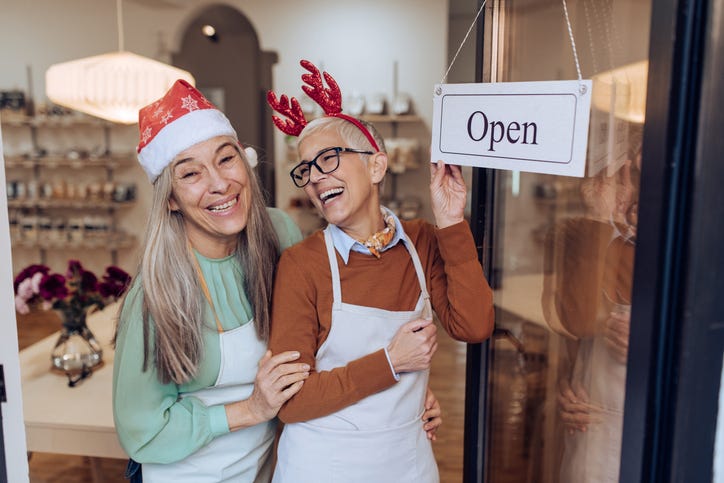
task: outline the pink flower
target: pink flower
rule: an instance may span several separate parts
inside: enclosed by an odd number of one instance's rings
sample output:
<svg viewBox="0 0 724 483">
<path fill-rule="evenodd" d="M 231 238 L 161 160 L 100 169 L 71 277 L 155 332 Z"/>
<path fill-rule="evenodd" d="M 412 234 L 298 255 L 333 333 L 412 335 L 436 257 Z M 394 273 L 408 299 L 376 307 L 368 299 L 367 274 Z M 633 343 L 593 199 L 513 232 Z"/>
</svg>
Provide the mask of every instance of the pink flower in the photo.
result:
<svg viewBox="0 0 724 483">
<path fill-rule="evenodd" d="M 81 262 L 77 260 L 70 260 L 68 264 L 68 268 L 66 274 L 66 278 L 70 279 L 82 272 L 83 268 Z"/>
<path fill-rule="evenodd" d="M 49 267 L 44 265 L 34 264 L 27 267 L 20 272 L 16 277 L 14 281 L 14 287 L 16 291 L 20 283 L 27 278 L 31 277 L 38 272 L 46 274 L 50 271 Z"/>
<path fill-rule="evenodd" d="M 39 290 L 41 280 L 42 280 L 44 275 L 42 272 L 38 272 L 32 276 L 31 281 L 32 290 L 33 294 L 38 294 L 40 289 Z"/>
<path fill-rule="evenodd" d="M 96 291 L 98 283 L 97 278 L 92 272 L 84 270 L 81 271 L 80 286 L 80 291 L 87 292 Z"/>
<path fill-rule="evenodd" d="M 30 310 L 29 311 L 29 307 L 24 299 L 19 295 L 18 294 L 15 298 L 15 307 L 17 312 L 21 314 L 28 314 Z"/>
<path fill-rule="evenodd" d="M 68 263 L 67 278 L 58 273 L 52 273 L 46 265 L 31 265 L 22 270 L 14 280 L 14 285 L 16 296 L 14 301 L 15 307 L 18 313 L 26 314 L 35 309 L 49 310 L 53 309 L 74 314 L 86 313 L 90 309 L 103 309 L 107 304 L 116 300 L 126 291 L 131 280 L 131 276 L 118 267 L 114 266 L 107 267 L 101 282 L 93 272 L 84 269 L 80 261 L 71 259 Z"/>
<path fill-rule="evenodd" d="M 39 293 L 42 298 L 49 301 L 53 299 L 63 299 L 68 295 L 69 291 L 65 284 L 65 277 L 59 274 L 53 274 L 51 275 L 46 275 L 41 282 Z"/>
<path fill-rule="evenodd" d="M 17 290 L 17 296 L 25 303 L 32 298 L 33 294 L 34 296 L 32 278 L 26 278 L 19 283 Z M 42 277 L 44 275 L 41 273 L 37 273 Z"/>
<path fill-rule="evenodd" d="M 115 282 L 125 287 L 130 283 L 131 279 L 130 275 L 126 272 L 120 268 L 116 266 L 107 266 L 106 273 L 103 277 L 103 279 L 109 282 Z"/>
</svg>

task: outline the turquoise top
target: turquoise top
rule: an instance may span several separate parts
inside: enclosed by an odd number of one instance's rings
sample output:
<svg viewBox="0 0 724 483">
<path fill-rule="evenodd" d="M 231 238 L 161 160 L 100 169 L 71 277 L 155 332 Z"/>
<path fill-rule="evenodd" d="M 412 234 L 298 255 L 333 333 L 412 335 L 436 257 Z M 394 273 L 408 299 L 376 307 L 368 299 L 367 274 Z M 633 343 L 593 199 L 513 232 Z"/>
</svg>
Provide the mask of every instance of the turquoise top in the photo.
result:
<svg viewBox="0 0 724 483">
<path fill-rule="evenodd" d="M 229 432 L 224 405 L 206 406 L 196 397 L 179 398 L 179 394 L 213 386 L 218 376 L 220 361 L 219 337 L 212 310 L 207 305 L 206 316 L 208 330 L 204 331 L 204 356 L 195 379 L 185 384 L 161 384 L 152 363 L 146 372 L 142 371 L 143 360 L 142 284 L 134 283 L 128 294 L 121 313 L 114 360 L 113 395 L 114 420 L 121 445 L 131 458 L 141 463 L 171 463 L 185 458 L 218 436 Z M 223 329 L 233 329 L 250 321 L 253 315 L 250 304 L 245 293 L 241 290 L 243 278 L 242 270 L 233 255 L 222 259 L 209 259 L 195 252 Z M 299 229 L 283 211 L 273 208 L 267 208 L 283 250 L 302 239 Z"/>
</svg>

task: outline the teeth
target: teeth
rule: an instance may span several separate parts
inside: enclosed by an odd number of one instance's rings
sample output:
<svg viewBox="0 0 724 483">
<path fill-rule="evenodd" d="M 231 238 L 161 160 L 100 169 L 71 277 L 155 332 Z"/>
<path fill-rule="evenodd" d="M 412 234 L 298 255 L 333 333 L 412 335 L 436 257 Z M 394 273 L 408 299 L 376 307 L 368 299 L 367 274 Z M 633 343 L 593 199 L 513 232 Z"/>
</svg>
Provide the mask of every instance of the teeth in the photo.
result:
<svg viewBox="0 0 724 483">
<path fill-rule="evenodd" d="M 334 195 L 342 193 L 344 191 L 343 188 L 334 188 L 323 192 L 319 196 L 321 201 L 326 202 L 327 199 Z"/>
<path fill-rule="evenodd" d="M 218 211 L 223 211 L 231 207 L 237 203 L 237 199 L 235 198 L 228 202 L 223 204 L 207 208 L 211 211 L 220 212 Z"/>
</svg>

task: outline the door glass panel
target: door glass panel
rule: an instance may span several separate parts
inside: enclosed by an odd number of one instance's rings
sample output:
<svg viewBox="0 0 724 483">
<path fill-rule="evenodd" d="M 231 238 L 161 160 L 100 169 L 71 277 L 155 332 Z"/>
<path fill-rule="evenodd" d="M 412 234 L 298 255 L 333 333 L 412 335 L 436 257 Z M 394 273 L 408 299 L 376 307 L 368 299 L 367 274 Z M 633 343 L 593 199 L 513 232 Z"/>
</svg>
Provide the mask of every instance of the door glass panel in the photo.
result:
<svg viewBox="0 0 724 483">
<path fill-rule="evenodd" d="M 586 177 L 578 178 L 497 171 L 495 201 L 494 255 L 491 264 L 497 311 L 497 329 L 491 345 L 489 428 L 486 478 L 491 482 L 618 482 L 620 457 L 638 201 L 651 0 L 568 0 L 567 4 L 583 77 L 593 79 L 592 109 Z M 486 39 L 495 48 L 491 76 L 499 82 L 575 79 L 577 75 L 562 5 L 559 0 L 508 0 L 496 2 L 492 38 Z"/>
</svg>

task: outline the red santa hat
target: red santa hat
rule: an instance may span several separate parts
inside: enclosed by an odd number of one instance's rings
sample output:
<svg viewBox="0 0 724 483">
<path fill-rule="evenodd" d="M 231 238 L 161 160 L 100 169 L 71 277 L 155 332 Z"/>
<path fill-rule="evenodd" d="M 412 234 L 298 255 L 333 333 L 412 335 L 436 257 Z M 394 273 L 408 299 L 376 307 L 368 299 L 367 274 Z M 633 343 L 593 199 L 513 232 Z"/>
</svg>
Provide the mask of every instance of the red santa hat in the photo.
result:
<svg viewBox="0 0 724 483">
<path fill-rule="evenodd" d="M 217 136 L 226 135 L 238 140 L 237 134 L 226 116 L 207 99 L 194 87 L 184 80 L 178 79 L 162 98 L 139 110 L 139 120 L 140 142 L 137 148 L 138 158 L 150 181 L 153 182 L 168 164 L 181 152 L 196 144 Z M 256 153 L 252 148 L 248 147 L 244 150 L 248 161 L 253 168 L 256 164 Z"/>
</svg>

